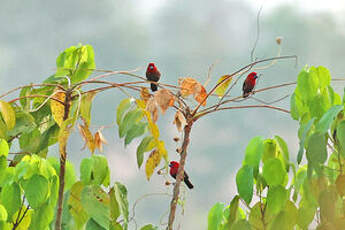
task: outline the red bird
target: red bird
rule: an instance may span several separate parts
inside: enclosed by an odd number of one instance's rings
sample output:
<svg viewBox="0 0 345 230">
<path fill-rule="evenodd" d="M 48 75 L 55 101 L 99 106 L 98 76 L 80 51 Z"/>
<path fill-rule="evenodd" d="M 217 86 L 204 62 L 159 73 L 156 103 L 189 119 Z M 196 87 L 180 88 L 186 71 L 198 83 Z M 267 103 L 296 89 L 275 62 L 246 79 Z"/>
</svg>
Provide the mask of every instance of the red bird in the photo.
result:
<svg viewBox="0 0 345 230">
<path fill-rule="evenodd" d="M 248 97 L 250 93 L 254 88 L 256 84 L 256 80 L 258 77 L 256 72 L 251 72 L 247 77 L 243 84 L 243 96 L 244 98 Z"/>
<path fill-rule="evenodd" d="M 157 82 L 160 80 L 161 73 L 158 70 L 154 63 L 149 63 L 149 64 L 146 71 L 146 76 L 147 80 Z M 153 83 L 151 83 L 151 90 L 154 91 L 152 92 L 157 91 L 157 85 Z"/>
<path fill-rule="evenodd" d="M 179 166 L 179 163 L 175 161 L 171 161 L 169 165 L 170 168 L 170 172 L 169 172 L 172 177 L 176 179 L 177 174 Z M 188 174 L 187 174 L 185 170 L 184 173 L 184 181 L 188 188 L 191 189 L 194 187 L 192 183 L 190 182 Z"/>
</svg>

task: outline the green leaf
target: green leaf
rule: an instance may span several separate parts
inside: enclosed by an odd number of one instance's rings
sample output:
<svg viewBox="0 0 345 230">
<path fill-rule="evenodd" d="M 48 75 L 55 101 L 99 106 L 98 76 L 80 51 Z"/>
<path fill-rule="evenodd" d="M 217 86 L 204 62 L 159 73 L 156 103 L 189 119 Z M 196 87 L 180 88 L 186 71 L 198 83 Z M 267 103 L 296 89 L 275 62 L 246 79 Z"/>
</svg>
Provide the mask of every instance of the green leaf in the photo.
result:
<svg viewBox="0 0 345 230">
<path fill-rule="evenodd" d="M 114 187 L 115 197 L 117 202 L 119 206 L 120 213 L 122 214 L 124 222 L 123 223 L 124 229 L 127 229 L 129 214 L 129 210 L 127 196 L 127 190 L 125 186 L 118 182 L 115 182 L 113 189 Z"/>
<path fill-rule="evenodd" d="M 104 192 L 100 186 L 96 185 L 90 185 L 92 186 L 87 186 L 82 190 L 81 195 L 81 199 L 82 205 L 84 209 L 88 214 L 91 218 L 93 218 L 95 222 L 102 227 L 106 229 L 108 229 L 110 222 L 110 209 L 109 207 L 110 201 L 109 197 L 106 192 Z"/>
<path fill-rule="evenodd" d="M 2 139 L 0 139 L 0 156 L 1 156 L 7 157 L 8 155 L 9 149 L 8 142 L 7 144 L 6 140 Z"/>
<path fill-rule="evenodd" d="M 94 183 L 98 185 L 104 184 L 102 185 L 107 186 L 109 185 L 110 171 L 108 165 L 107 159 L 104 156 L 100 155 L 92 155 L 91 160 L 92 158 L 93 164 L 93 168 L 92 168 Z"/>
<path fill-rule="evenodd" d="M 70 191 L 70 195 L 68 199 L 68 204 L 71 208 L 69 210 L 70 213 L 73 218 L 75 223 L 76 223 L 77 229 L 81 229 L 87 221 L 89 217 L 82 205 L 80 197 L 81 197 L 81 193 L 84 188 L 84 187 L 83 183 L 79 181 L 80 182 L 77 182 L 72 186 Z"/>
<path fill-rule="evenodd" d="M 263 176 L 269 186 L 275 186 L 283 184 L 285 177 L 287 174 L 285 169 L 284 169 L 282 164 L 280 160 L 276 158 L 272 158 L 274 159 L 270 159 L 266 162 L 265 163 L 263 167 Z"/>
<path fill-rule="evenodd" d="M 245 154 L 245 158 L 243 163 L 244 165 L 246 164 L 252 166 L 254 170 L 254 176 L 256 177 L 258 171 L 259 165 L 264 149 L 263 144 L 264 142 L 262 138 L 262 137 L 257 136 L 259 137 L 256 137 L 252 138 L 246 148 Z"/>
<path fill-rule="evenodd" d="M 293 93 L 290 100 L 290 105 L 291 113 L 290 111 L 291 116 L 294 120 L 298 120 L 300 116 L 299 114 L 298 107 L 296 104 L 298 101 L 296 101 L 296 95 L 297 94 Z"/>
<path fill-rule="evenodd" d="M 270 223 L 271 221 L 272 216 L 267 212 L 264 213 L 264 215 L 262 215 L 263 213 L 262 211 L 265 207 L 263 203 L 257 202 L 251 209 L 250 213 L 249 214 L 249 224 L 250 222 L 251 226 L 255 226 L 255 229 L 262 230 L 266 229 L 267 227 L 262 223 Z"/>
<path fill-rule="evenodd" d="M 285 206 L 286 202 L 288 199 L 288 192 L 283 186 L 279 185 L 278 186 L 274 186 L 270 187 L 269 188 L 267 195 L 267 208 L 274 214 L 278 214 Z"/>
<path fill-rule="evenodd" d="M 234 224 L 237 219 L 239 207 L 239 202 L 240 198 L 237 194 L 232 200 L 230 204 L 230 210 L 228 222 L 229 226 L 230 229 L 233 224 Z"/>
<path fill-rule="evenodd" d="M 237 172 L 236 179 L 237 189 L 240 197 L 248 204 L 251 202 L 253 194 L 253 187 L 254 183 L 253 172 L 253 168 L 249 165 L 243 165 L 241 169 Z"/>
<path fill-rule="evenodd" d="M 8 215 L 10 218 L 20 209 L 21 205 L 21 193 L 19 185 L 16 183 L 11 183 L 13 184 L 9 184 L 2 188 L 1 192 L 0 203 L 6 208 Z"/>
<path fill-rule="evenodd" d="M 341 151 L 339 152 L 343 155 L 341 156 L 345 156 L 345 120 L 341 121 L 337 126 L 336 133 L 336 137 L 341 148 L 340 149 Z"/>
<path fill-rule="evenodd" d="M 110 211 L 111 221 L 112 223 L 116 222 L 117 218 L 119 217 L 121 213 L 120 212 L 119 204 L 116 199 L 114 187 L 113 186 L 110 190 L 109 194 L 110 198 Z"/>
<path fill-rule="evenodd" d="M 28 180 L 22 182 L 22 183 L 24 190 L 24 194 L 28 201 L 31 207 L 35 209 L 40 207 L 47 199 L 48 197 L 48 193 L 49 189 L 48 180 L 44 177 L 40 175 L 35 174 Z"/>
<path fill-rule="evenodd" d="M 139 229 L 142 230 L 159 230 L 158 227 L 152 225 L 152 224 L 148 224 Z"/>
<path fill-rule="evenodd" d="M 231 229 L 232 230 L 250 230 L 252 229 L 250 224 L 247 220 L 243 219 L 239 220 L 235 223 Z"/>
<path fill-rule="evenodd" d="M 76 176 L 74 166 L 71 162 L 67 160 L 66 162 L 65 177 L 65 191 L 68 191 L 76 181 Z M 57 158 L 53 157 L 49 157 L 51 158 L 48 158 L 48 161 L 54 168 L 57 174 L 58 175 L 59 175 L 60 169 L 60 164 Z"/>
<path fill-rule="evenodd" d="M 109 228 L 104 228 L 100 225 L 92 218 L 90 218 L 86 225 L 86 228 L 84 229 L 89 230 L 106 230 Z"/>
<path fill-rule="evenodd" d="M 327 159 L 327 150 L 325 134 L 323 134 L 319 132 L 315 132 L 310 136 L 307 147 L 306 155 L 309 162 L 316 163 L 324 163 Z"/>
<path fill-rule="evenodd" d="M 143 116 L 143 111 L 140 109 L 135 109 L 130 111 L 124 116 L 123 120 L 119 126 L 119 134 L 120 138 L 124 137 L 127 133 L 134 125 L 135 124 L 141 120 Z"/>
<path fill-rule="evenodd" d="M 313 220 L 317 209 L 315 207 L 305 200 L 302 200 L 299 205 L 298 213 L 297 218 L 297 224 L 303 229 L 307 229 L 309 225 Z"/>
<path fill-rule="evenodd" d="M 0 221 L 5 221 L 3 222 L 7 221 L 8 215 L 6 209 L 3 205 L 0 204 Z"/>
<path fill-rule="evenodd" d="M 33 132 L 25 133 L 24 133 L 20 136 L 19 141 L 20 147 L 22 150 L 23 151 L 27 152 L 34 153 L 38 152 L 40 144 L 41 144 L 41 134 L 38 128 L 37 128 L 32 131 Z"/>
<path fill-rule="evenodd" d="M 33 212 L 32 217 L 32 218 L 29 230 L 48 229 L 50 229 L 48 227 L 53 220 L 54 216 L 54 207 L 48 204 L 48 202 L 46 202 L 39 208 Z"/>
<path fill-rule="evenodd" d="M 218 230 L 222 222 L 223 218 L 223 214 L 224 204 L 220 203 L 216 203 L 210 210 L 208 216 L 208 230 Z"/>
<path fill-rule="evenodd" d="M 88 127 L 89 125 L 90 127 L 91 115 L 91 111 L 92 103 L 93 99 L 96 94 L 96 92 L 89 92 L 91 93 L 84 94 L 82 97 L 81 103 L 80 106 L 80 114 L 81 116 L 84 120 Z"/>
<path fill-rule="evenodd" d="M 6 124 L 8 129 L 10 130 L 14 128 L 16 121 L 16 117 L 15 112 L 11 105 L 8 103 L 4 101 L 0 100 L 0 110 L 3 118 Z"/>
<path fill-rule="evenodd" d="M 276 140 L 281 151 L 283 156 L 283 160 L 288 171 L 289 159 L 289 153 L 288 148 L 286 143 L 281 137 L 276 135 L 275 137 L 274 135 L 275 140 Z"/>
<path fill-rule="evenodd" d="M 22 105 L 23 109 L 24 110 L 26 111 L 30 109 L 30 98 L 22 98 L 24 99 L 20 99 L 20 104 Z M 23 87 L 20 92 L 19 96 L 22 97 L 23 97 L 27 96 L 31 94 L 32 86 L 27 86 L 29 87 Z"/>
<path fill-rule="evenodd" d="M 91 158 L 84 158 L 81 163 L 80 166 L 80 180 L 86 185 L 91 183 L 91 179 L 93 167 L 93 162 Z"/>
<path fill-rule="evenodd" d="M 155 146 L 151 144 L 154 140 L 154 137 L 152 136 L 146 136 L 141 142 L 137 148 L 137 160 L 138 168 L 140 168 L 143 162 L 144 154 L 144 152 L 147 152 L 151 150 Z"/>
<path fill-rule="evenodd" d="M 125 146 L 129 144 L 133 139 L 142 135 L 146 132 L 147 123 L 141 122 L 138 123 L 133 125 L 128 131 L 125 138 Z"/>
<path fill-rule="evenodd" d="M 315 118 L 313 118 L 305 125 L 301 125 L 301 129 L 303 126 L 303 131 L 302 135 L 300 139 L 299 145 L 299 149 L 297 157 L 297 161 L 299 165 L 301 161 L 303 156 L 304 150 L 305 141 L 309 132 L 312 127 L 313 124 L 315 120 Z"/>
<path fill-rule="evenodd" d="M 332 107 L 321 117 L 321 118 L 317 124 L 316 127 L 316 131 L 317 131 L 324 134 L 328 132 L 328 128 L 329 129 L 331 124 L 334 120 L 338 113 L 344 108 L 343 105 L 336 105 Z"/>
<path fill-rule="evenodd" d="M 118 106 L 117 108 L 117 112 L 116 121 L 119 126 L 122 122 L 124 113 L 128 110 L 131 105 L 131 99 L 129 98 L 125 98 L 127 99 L 122 100 Z"/>
</svg>

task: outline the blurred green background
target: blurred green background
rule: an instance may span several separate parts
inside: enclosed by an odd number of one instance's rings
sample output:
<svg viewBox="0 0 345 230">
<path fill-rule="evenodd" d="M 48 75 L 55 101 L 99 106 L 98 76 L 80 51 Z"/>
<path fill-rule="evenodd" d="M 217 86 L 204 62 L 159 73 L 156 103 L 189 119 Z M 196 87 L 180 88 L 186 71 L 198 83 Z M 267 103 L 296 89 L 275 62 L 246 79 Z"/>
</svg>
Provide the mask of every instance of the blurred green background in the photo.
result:
<svg viewBox="0 0 345 230">
<path fill-rule="evenodd" d="M 161 82 L 176 84 L 179 77 L 192 76 L 201 82 L 205 82 L 209 65 L 217 62 L 212 74 L 212 80 L 207 89 L 215 83 L 220 76 L 230 73 L 249 63 L 251 50 L 256 37 L 256 15 L 261 3 L 253 0 L 241 1 L 208 1 L 204 0 L 184 1 L 145 0 L 135 1 L 104 0 L 98 1 L 85 0 L 73 1 L 63 0 L 57 1 L 8 1 L 2 0 L 0 10 L 0 93 L 17 86 L 27 83 L 42 81 L 54 72 L 56 56 L 67 47 L 80 43 L 91 44 L 94 48 L 97 68 L 113 70 L 129 70 L 139 67 L 144 67 L 137 73 L 144 75 L 147 62 L 155 62 L 162 74 Z M 181 224 L 182 229 L 205 229 L 207 225 L 207 213 L 214 203 L 219 202 L 229 203 L 232 197 L 236 192 L 235 175 L 240 166 L 246 145 L 252 137 L 260 135 L 266 138 L 279 135 L 286 140 L 294 162 L 298 147 L 297 124 L 288 114 L 266 109 L 248 109 L 227 111 L 211 115 L 197 122 L 192 130 L 191 143 L 186 168 L 195 187 L 192 191 L 188 192 L 184 215 L 179 211 L 177 222 Z M 278 36 L 283 36 L 282 55 L 294 54 L 298 56 L 298 65 L 292 60 L 284 60 L 264 71 L 259 83 L 258 88 L 295 80 L 299 71 L 305 64 L 325 66 L 331 70 L 332 77 L 345 77 L 345 17 L 345 3 L 341 1 L 305 1 L 265 1 L 260 22 L 261 28 L 260 38 L 255 55 L 258 59 L 276 55 L 278 47 L 274 39 Z M 109 143 L 105 148 L 105 154 L 109 160 L 113 181 L 120 181 L 128 186 L 130 207 L 143 194 L 171 191 L 172 187 L 166 187 L 163 177 L 156 175 L 148 182 L 142 169 L 137 168 L 135 152 L 138 143 L 134 142 L 125 149 L 123 141 L 118 138 L 117 127 L 113 126 L 104 130 L 105 136 Z M 114 124 L 116 106 L 124 96 L 119 90 L 113 90 L 96 96 L 91 127 L 95 132 L 101 125 Z M 160 219 L 168 209 L 170 198 L 163 196 L 156 196 L 146 199 L 137 205 L 135 220 L 139 227 L 148 222 L 159 225 Z M 171 159 L 178 159 L 175 149 L 178 145 L 171 139 L 179 135 L 172 123 L 174 114 L 171 109 L 166 115 L 159 118 L 158 122 Z M 86 150 L 81 150 L 83 143 L 76 130 L 69 143 L 69 158 L 79 167 L 80 159 L 91 154 Z M 292 93 L 293 87 L 288 87 L 254 95 L 258 99 L 270 101 Z M 240 95 L 242 80 L 233 91 L 231 95 Z M 289 98 L 276 104 L 289 109 Z M 344 84 L 339 83 L 333 87 L 342 95 Z M 57 156 L 57 149 L 51 148 L 49 154 Z M 250 99 L 243 104 L 258 103 Z M 117 81 L 120 76 L 108 78 Z M 130 229 L 135 228 L 135 223 L 131 222 Z M 168 218 L 163 216 L 163 223 Z"/>
</svg>

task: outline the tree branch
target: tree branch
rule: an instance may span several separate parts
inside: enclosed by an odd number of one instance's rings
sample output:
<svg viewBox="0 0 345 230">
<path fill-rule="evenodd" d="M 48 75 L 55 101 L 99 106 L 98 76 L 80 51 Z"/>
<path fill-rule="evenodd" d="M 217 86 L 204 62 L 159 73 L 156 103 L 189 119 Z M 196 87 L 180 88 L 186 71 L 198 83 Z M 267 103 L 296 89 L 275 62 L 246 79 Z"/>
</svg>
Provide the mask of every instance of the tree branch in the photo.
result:
<svg viewBox="0 0 345 230">
<path fill-rule="evenodd" d="M 172 230 L 175 217 L 176 210 L 177 204 L 179 197 L 181 180 L 182 181 L 184 177 L 184 167 L 187 155 L 187 148 L 189 144 L 190 140 L 190 134 L 193 123 L 193 121 L 190 116 L 191 115 L 189 111 L 187 111 L 187 115 L 186 120 L 187 120 L 187 124 L 184 128 L 184 138 L 181 149 L 182 149 L 180 156 L 180 159 L 178 171 L 176 179 L 176 182 L 174 186 L 173 195 L 173 199 L 171 200 L 170 207 L 169 219 L 167 228 L 168 230 Z"/>
</svg>

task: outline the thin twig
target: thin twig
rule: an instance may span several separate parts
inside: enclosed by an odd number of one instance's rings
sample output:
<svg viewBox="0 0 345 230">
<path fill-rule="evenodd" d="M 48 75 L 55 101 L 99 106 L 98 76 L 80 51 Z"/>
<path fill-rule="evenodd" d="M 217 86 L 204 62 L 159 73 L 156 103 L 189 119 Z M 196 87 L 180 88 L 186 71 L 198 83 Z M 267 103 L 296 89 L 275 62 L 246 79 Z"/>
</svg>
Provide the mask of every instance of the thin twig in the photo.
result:
<svg viewBox="0 0 345 230">
<path fill-rule="evenodd" d="M 28 87 L 32 87 L 47 86 L 51 86 L 58 87 L 62 90 L 65 90 L 62 85 L 58 84 L 44 83 L 40 84 L 30 84 L 17 87 L 10 90 L 1 95 L 0 94 L 0 98 L 4 97 L 20 89 Z"/>
<path fill-rule="evenodd" d="M 255 61 L 254 60 L 254 53 L 257 46 L 258 41 L 260 36 L 260 15 L 263 8 L 263 5 L 262 5 L 259 10 L 257 14 L 257 21 L 256 19 L 257 24 L 257 28 L 256 28 L 257 30 L 256 39 L 254 43 L 253 47 L 251 51 L 251 62 Z"/>
</svg>

